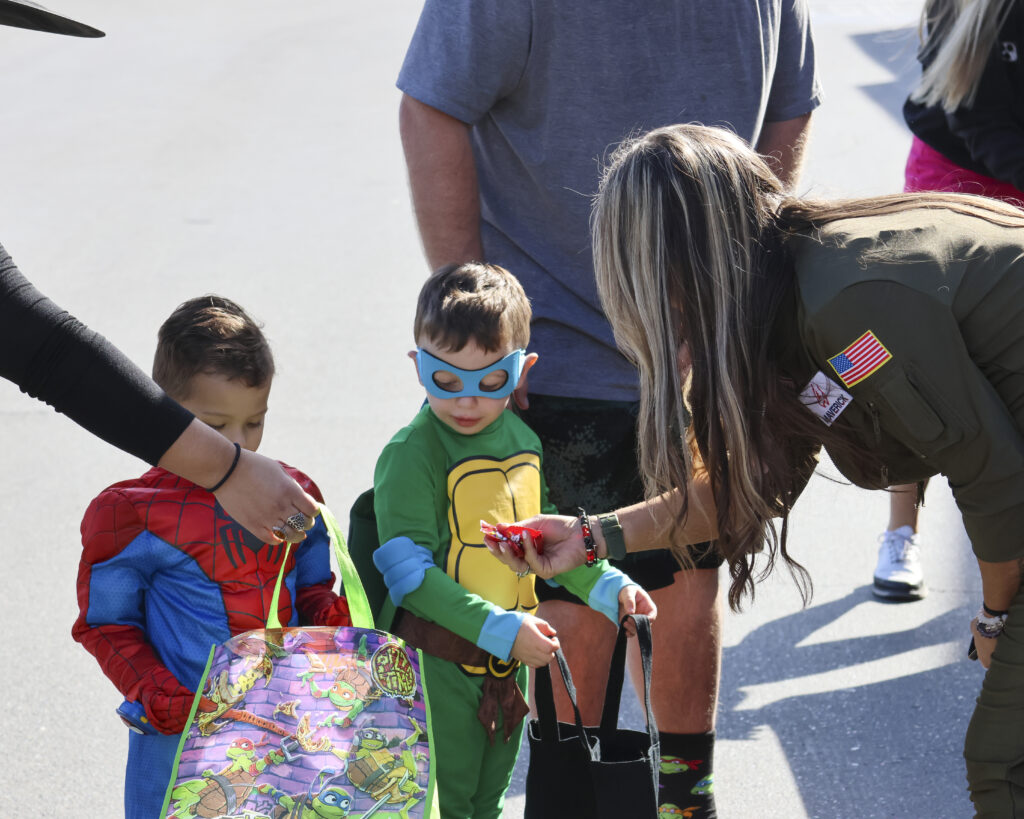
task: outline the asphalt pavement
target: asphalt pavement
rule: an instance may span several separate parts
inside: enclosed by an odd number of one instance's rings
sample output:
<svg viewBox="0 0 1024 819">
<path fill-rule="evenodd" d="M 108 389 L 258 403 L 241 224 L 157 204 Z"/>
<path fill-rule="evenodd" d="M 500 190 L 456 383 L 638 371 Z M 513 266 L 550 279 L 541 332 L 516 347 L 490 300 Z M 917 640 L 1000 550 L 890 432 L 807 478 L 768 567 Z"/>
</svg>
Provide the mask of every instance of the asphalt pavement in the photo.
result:
<svg viewBox="0 0 1024 819">
<path fill-rule="evenodd" d="M 212 291 L 238 300 L 264 322 L 278 365 L 262 451 L 296 464 L 312 475 L 339 517 L 370 482 L 377 453 L 423 399 L 407 359 L 415 295 L 426 271 L 410 209 L 397 125 L 395 77 L 419 10 L 416 3 L 240 0 L 116 3 L 103 0 L 46 4 L 108 32 L 104 40 L 85 41 L 0 28 L 0 95 L 7 115 L 0 133 L 0 239 L 33 282 L 148 369 L 159 324 L 184 299 Z M 931 486 L 922 522 L 928 598 L 898 606 L 876 601 L 869 592 L 877 538 L 887 519 L 887 498 L 844 485 L 826 463 L 792 516 L 791 550 L 814 579 L 814 599 L 805 609 L 784 570 L 765 581 L 745 613 L 726 615 L 715 770 L 722 818 L 969 817 L 960 748 L 982 670 L 965 659 L 967 623 L 979 600 L 977 571 L 947 488 Z M 6 525 L 6 566 L 0 609 L 7 647 L 1 667 L 4 817 L 119 817 L 126 734 L 113 712 L 121 698 L 88 654 L 71 640 L 81 516 L 90 499 L 109 483 L 141 473 L 145 466 L 92 438 L 3 381 L 0 385 L 0 514 Z M 811 0 L 826 100 L 817 113 L 802 190 L 822 197 L 898 191 L 909 140 L 898 111 L 916 70 L 913 60 L 917 2 Z M 522 761 L 505 815 L 522 816 Z M 631 700 L 623 721 L 638 725 L 639 711 Z"/>
</svg>

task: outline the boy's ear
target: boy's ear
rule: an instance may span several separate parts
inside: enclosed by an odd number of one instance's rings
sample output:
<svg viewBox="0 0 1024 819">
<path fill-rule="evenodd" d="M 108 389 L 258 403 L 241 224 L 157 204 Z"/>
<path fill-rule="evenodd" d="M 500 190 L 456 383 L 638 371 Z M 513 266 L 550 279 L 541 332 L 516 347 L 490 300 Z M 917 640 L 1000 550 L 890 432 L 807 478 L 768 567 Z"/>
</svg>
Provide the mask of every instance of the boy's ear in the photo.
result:
<svg viewBox="0 0 1024 819">
<path fill-rule="evenodd" d="M 528 386 L 527 374 L 538 359 L 538 354 L 532 353 L 526 356 L 521 374 L 515 389 L 512 394 L 512 400 L 517 407 L 521 410 L 529 409 Z"/>
<path fill-rule="evenodd" d="M 524 384 L 528 372 L 538 360 L 539 356 L 535 353 L 530 353 L 525 357 L 522 371 L 520 377 L 518 386 Z"/>
<path fill-rule="evenodd" d="M 412 361 L 417 374 L 417 379 L 422 386 L 422 379 L 419 372 L 417 358 L 417 350 L 412 350 L 407 353 L 408 356 Z"/>
</svg>

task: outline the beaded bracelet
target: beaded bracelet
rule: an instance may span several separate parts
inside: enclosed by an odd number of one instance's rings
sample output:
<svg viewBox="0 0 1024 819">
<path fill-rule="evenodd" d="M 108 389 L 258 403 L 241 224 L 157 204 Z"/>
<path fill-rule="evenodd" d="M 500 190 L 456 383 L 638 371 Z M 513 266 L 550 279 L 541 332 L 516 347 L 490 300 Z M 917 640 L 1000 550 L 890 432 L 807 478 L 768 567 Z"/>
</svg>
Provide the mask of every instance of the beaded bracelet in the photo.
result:
<svg viewBox="0 0 1024 819">
<path fill-rule="evenodd" d="M 208 489 L 209 492 L 214 493 L 221 488 L 234 472 L 240 458 L 241 448 L 239 443 L 235 442 L 234 444 L 235 450 L 233 461 L 224 476 L 212 488 Z"/>
<path fill-rule="evenodd" d="M 983 604 L 976 616 L 977 623 L 976 627 L 979 634 L 984 637 L 990 639 L 994 639 L 1000 636 L 1004 628 L 1007 617 L 1007 613 L 1003 612 L 993 616 L 988 613 L 990 610 Z"/>
<path fill-rule="evenodd" d="M 596 545 L 592 533 L 589 518 L 587 514 L 583 508 L 578 508 L 578 517 L 581 528 L 586 556 L 586 566 L 591 567 L 597 562 Z"/>
</svg>

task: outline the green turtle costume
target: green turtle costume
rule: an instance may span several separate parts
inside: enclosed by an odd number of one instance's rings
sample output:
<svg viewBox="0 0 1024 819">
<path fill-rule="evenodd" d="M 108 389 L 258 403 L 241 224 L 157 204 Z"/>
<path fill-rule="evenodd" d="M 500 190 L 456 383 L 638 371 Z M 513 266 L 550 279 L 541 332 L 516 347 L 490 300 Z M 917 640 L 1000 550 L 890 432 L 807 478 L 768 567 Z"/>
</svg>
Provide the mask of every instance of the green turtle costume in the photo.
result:
<svg viewBox="0 0 1024 819">
<path fill-rule="evenodd" d="M 538 605 L 533 576 L 520 577 L 494 557 L 484 544 L 479 522 L 509 522 L 556 511 L 548 501 L 539 438 L 509 410 L 482 431 L 467 436 L 449 428 L 425 405 L 411 423 L 395 435 L 378 458 L 374 483 L 374 508 L 381 547 L 373 555 L 390 593 L 377 622 L 424 651 L 424 675 L 429 684 L 440 802 L 443 816 L 500 817 L 521 740 L 527 670 L 510 656 L 524 613 L 533 613 Z M 556 581 L 616 623 L 619 591 L 632 581 L 601 560 L 593 568 L 581 567 L 555 577 Z M 505 742 L 494 741 L 497 730 L 503 731 Z"/>
</svg>

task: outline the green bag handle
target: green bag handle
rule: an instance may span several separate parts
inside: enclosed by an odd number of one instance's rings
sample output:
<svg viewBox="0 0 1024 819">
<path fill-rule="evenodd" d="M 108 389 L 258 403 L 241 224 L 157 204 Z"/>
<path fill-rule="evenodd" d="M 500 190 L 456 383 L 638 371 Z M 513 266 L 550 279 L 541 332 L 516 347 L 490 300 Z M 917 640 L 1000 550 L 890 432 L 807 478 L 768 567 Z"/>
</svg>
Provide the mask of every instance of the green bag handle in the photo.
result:
<svg viewBox="0 0 1024 819">
<path fill-rule="evenodd" d="M 320 511 L 330 537 L 341 576 L 344 591 L 348 604 L 353 627 L 374 629 L 373 614 L 357 570 L 348 550 L 346 542 L 338 523 L 326 505 L 320 505 Z"/>
<path fill-rule="evenodd" d="M 348 603 L 353 626 L 374 629 L 372 613 L 359 576 L 348 550 L 347 545 L 335 518 L 324 504 L 318 507 L 328 533 L 342 578 L 344 592 Z M 167 815 L 173 789 L 176 784 L 180 757 L 185 744 L 207 681 L 217 646 L 213 645 L 210 650 L 206 666 L 192 705 L 188 721 L 181 734 L 168 786 L 165 795 L 161 816 Z M 267 620 L 267 629 L 282 629 L 279 617 L 279 598 L 289 554 L 294 544 L 288 542 L 276 582 L 271 603 L 271 613 Z M 435 768 L 432 764 L 428 789 L 429 811 L 426 815 L 433 819 L 439 819 L 435 787 Z M 430 747 L 434 747 L 433 735 L 428 722 L 428 732 Z M 423 690 L 426 697 L 426 686 L 424 681 Z M 422 654 L 419 661 L 422 668 Z"/>
<path fill-rule="evenodd" d="M 347 600 L 353 627 L 374 629 L 372 612 L 360 579 L 337 521 L 326 505 L 320 505 L 319 511 L 326 527 L 340 572 L 345 596 Z M 294 544 L 288 542 L 276 582 L 271 602 L 271 611 L 267 621 L 267 629 L 281 629 L 282 625 L 279 618 L 279 596 L 290 551 Z"/>
</svg>

